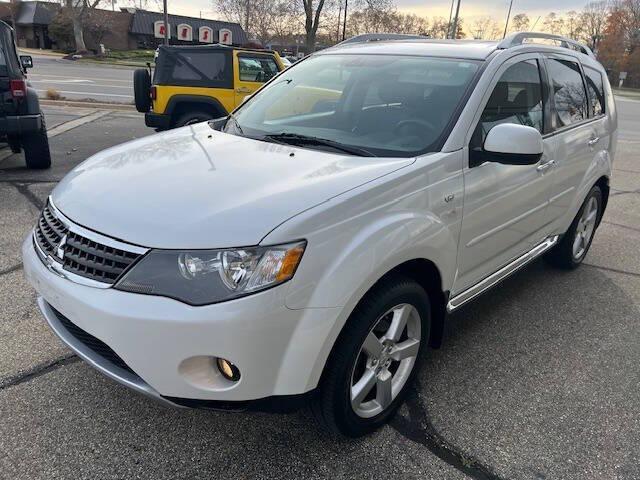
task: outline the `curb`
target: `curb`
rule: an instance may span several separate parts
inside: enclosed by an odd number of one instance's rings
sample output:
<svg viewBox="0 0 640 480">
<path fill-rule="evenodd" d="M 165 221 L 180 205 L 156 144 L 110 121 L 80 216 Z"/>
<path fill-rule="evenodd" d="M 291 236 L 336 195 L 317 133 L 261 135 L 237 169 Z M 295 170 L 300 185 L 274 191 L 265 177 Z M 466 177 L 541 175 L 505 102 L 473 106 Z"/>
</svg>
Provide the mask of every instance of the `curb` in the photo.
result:
<svg viewBox="0 0 640 480">
<path fill-rule="evenodd" d="M 68 100 L 49 100 L 40 98 L 40 104 L 46 106 L 59 106 L 78 107 L 85 108 L 102 109 L 126 111 L 136 112 L 135 106 L 131 105 L 114 103 L 87 102 Z"/>
</svg>

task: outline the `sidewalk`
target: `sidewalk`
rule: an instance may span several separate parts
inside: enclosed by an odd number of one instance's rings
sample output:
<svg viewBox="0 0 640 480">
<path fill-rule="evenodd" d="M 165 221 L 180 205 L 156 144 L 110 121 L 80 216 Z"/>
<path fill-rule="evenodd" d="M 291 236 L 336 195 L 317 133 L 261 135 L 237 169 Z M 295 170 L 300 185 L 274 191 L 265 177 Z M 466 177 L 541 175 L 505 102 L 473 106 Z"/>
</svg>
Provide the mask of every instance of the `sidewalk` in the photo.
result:
<svg viewBox="0 0 640 480">
<path fill-rule="evenodd" d="M 19 54 L 31 55 L 36 56 L 48 56 L 57 58 L 61 58 L 65 56 L 65 54 L 52 51 L 52 50 L 41 49 L 29 48 L 18 47 Z"/>
</svg>

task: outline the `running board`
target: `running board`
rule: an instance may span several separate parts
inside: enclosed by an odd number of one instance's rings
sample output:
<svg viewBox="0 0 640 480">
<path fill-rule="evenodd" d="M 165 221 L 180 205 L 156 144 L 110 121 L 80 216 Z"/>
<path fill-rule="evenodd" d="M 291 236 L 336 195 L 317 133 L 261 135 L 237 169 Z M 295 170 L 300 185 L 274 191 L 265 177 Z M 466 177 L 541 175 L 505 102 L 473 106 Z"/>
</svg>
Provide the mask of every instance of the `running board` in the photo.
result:
<svg viewBox="0 0 640 480">
<path fill-rule="evenodd" d="M 555 236 L 549 237 L 529 251 L 509 263 L 494 273 L 480 281 L 480 282 L 461 293 L 451 298 L 447 305 L 447 311 L 451 312 L 470 301 L 497 284 L 521 268 L 553 247 L 557 243 L 559 236 Z"/>
</svg>

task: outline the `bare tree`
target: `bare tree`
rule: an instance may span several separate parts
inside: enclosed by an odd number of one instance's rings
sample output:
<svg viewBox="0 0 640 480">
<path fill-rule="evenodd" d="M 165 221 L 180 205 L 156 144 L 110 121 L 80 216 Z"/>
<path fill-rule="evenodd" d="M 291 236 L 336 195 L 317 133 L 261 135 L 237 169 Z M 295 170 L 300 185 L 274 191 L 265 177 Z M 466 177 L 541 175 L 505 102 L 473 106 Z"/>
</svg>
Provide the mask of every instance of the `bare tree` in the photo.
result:
<svg viewBox="0 0 640 480">
<path fill-rule="evenodd" d="M 101 0 L 65 0 L 65 6 L 72 21 L 75 45 L 76 53 L 84 53 L 88 51 L 84 40 L 84 31 L 83 33 L 88 12 L 96 8 L 99 4 Z"/>
<path fill-rule="evenodd" d="M 543 22 L 543 27 L 548 33 L 555 34 L 561 34 L 563 30 L 564 26 L 564 19 L 555 12 L 550 12 L 545 18 Z"/>
<path fill-rule="evenodd" d="M 609 6 L 607 1 L 596 1 L 595 2 L 591 2 L 586 5 L 580 15 L 580 22 L 582 26 L 582 37 L 589 45 L 595 51 L 602 36 L 606 25 L 609 12 Z"/>
<path fill-rule="evenodd" d="M 579 39 L 581 36 L 583 27 L 582 25 L 581 14 L 580 14 L 574 10 L 571 10 L 564 15 L 563 34 L 568 37 L 574 39 Z"/>
<path fill-rule="evenodd" d="M 475 19 L 471 25 L 470 29 L 472 34 L 475 39 L 493 39 L 500 38 L 502 34 L 501 30 L 496 21 L 490 16 L 483 16 Z"/>
<path fill-rule="evenodd" d="M 515 32 L 520 31 L 528 31 L 530 27 L 530 19 L 526 13 L 521 13 L 514 15 L 511 21 L 510 30 Z"/>
<path fill-rule="evenodd" d="M 315 51 L 316 38 L 321 19 L 322 11 L 326 0 L 318 0 L 314 7 L 314 0 L 301 0 L 302 2 L 304 13 L 305 41 L 307 54 Z"/>
</svg>

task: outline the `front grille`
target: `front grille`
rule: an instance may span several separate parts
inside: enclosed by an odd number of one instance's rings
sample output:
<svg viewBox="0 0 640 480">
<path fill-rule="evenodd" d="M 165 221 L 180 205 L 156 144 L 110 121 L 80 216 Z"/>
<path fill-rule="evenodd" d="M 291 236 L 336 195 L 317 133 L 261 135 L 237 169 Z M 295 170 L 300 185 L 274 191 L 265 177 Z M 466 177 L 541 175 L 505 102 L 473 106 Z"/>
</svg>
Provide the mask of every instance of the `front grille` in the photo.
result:
<svg viewBox="0 0 640 480">
<path fill-rule="evenodd" d="M 140 254 L 127 251 L 102 244 L 81 235 L 71 230 L 61 221 L 56 216 L 52 208 L 48 204 L 42 212 L 35 230 L 34 238 L 42 252 L 62 265 L 64 270 L 95 281 L 108 284 L 114 284 L 127 268 L 139 258 Z"/>
<path fill-rule="evenodd" d="M 122 358 L 117 355 L 109 346 L 100 340 L 86 332 L 77 326 L 62 314 L 49 305 L 58 320 L 62 325 L 71 335 L 96 354 L 120 368 L 132 374 L 136 375 L 134 371 L 126 364 Z"/>
</svg>

